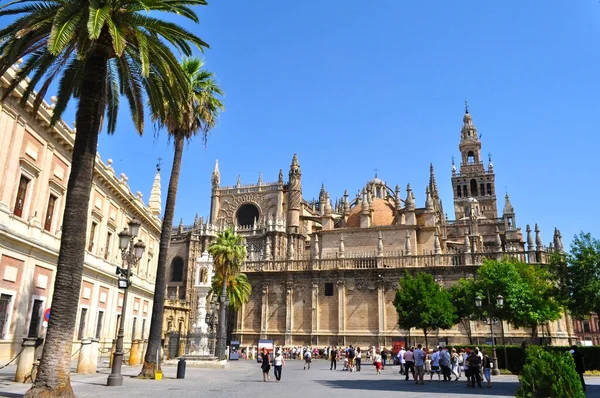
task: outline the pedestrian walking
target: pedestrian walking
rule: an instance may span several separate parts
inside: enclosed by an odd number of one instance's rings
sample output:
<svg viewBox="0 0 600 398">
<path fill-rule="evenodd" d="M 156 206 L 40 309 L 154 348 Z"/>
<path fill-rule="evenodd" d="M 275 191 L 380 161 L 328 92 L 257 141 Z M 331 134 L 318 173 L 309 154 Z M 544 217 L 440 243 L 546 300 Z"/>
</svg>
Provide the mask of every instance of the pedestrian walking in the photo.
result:
<svg viewBox="0 0 600 398">
<path fill-rule="evenodd" d="M 304 360 L 305 362 L 304 366 L 304 370 L 306 370 L 308 366 L 308 370 L 310 370 L 312 356 L 310 350 L 306 350 L 304 354 Z"/>
<path fill-rule="evenodd" d="M 284 357 L 281 352 L 279 350 L 273 360 L 274 370 L 274 374 L 276 378 L 277 382 L 281 380 L 282 371 L 282 367 L 286 366 L 285 365 L 285 361 Z"/>
<path fill-rule="evenodd" d="M 378 351 L 377 351 L 374 357 L 373 363 L 375 364 L 377 374 L 379 375 L 381 374 L 382 364 L 382 357 L 379 353 Z"/>
<path fill-rule="evenodd" d="M 358 348 L 357 346 L 356 353 L 355 361 L 356 365 L 356 369 L 359 373 L 361 369 L 361 364 L 362 354 L 359 346 Z"/>
<path fill-rule="evenodd" d="M 338 351 L 338 350 L 335 346 L 331 349 L 330 354 L 330 370 L 336 370 L 338 357 L 339 356 Z"/>
<path fill-rule="evenodd" d="M 491 361 L 489 356 L 487 355 L 485 350 L 482 350 L 483 358 L 482 367 L 483 365 L 484 375 L 485 379 L 487 383 L 487 388 L 491 388 L 492 387 L 491 382 Z"/>
<path fill-rule="evenodd" d="M 426 356 L 425 352 L 422 349 L 422 345 L 419 343 L 413 353 L 415 365 L 415 376 L 414 374 L 416 384 L 424 385 L 425 364 Z"/>
<path fill-rule="evenodd" d="M 405 352 L 403 357 L 405 361 L 405 373 L 406 377 L 405 380 L 408 381 L 409 379 L 409 374 L 412 374 L 414 380 L 416 381 L 415 373 L 414 360 L 414 348 L 410 348 Z"/>
<path fill-rule="evenodd" d="M 270 381 L 270 377 L 269 373 L 270 369 L 270 357 L 266 348 L 264 346 L 262 349 L 262 359 L 261 368 L 263 372 L 263 382 Z"/>
</svg>

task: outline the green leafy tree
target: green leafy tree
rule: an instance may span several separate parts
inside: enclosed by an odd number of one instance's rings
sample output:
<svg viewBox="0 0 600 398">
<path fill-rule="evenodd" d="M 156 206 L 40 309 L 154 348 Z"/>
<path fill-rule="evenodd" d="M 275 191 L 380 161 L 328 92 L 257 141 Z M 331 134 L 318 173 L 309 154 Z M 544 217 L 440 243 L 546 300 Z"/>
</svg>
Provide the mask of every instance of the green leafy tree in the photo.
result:
<svg viewBox="0 0 600 398">
<path fill-rule="evenodd" d="M 405 329 L 416 328 L 423 330 L 426 347 L 428 343 L 428 333 L 437 329 L 450 329 L 455 323 L 455 319 L 454 310 L 449 293 L 438 284 L 434 280 L 433 276 L 427 273 L 418 273 L 414 278 L 407 271 L 404 276 L 400 281 L 400 287 L 396 293 L 394 304 L 399 316 L 398 324 Z"/>
<path fill-rule="evenodd" d="M 516 398 L 586 398 L 580 380 L 575 368 L 575 364 L 571 354 L 569 352 L 557 353 L 551 353 L 538 346 L 530 346 L 527 350 L 527 359 L 520 377 L 520 385 L 516 392 Z"/>
<path fill-rule="evenodd" d="M 162 226 L 154 295 L 152 316 L 148 343 L 140 376 L 153 379 L 156 368 L 157 360 L 156 356 L 161 344 L 166 284 L 166 274 L 167 256 L 170 243 L 182 159 L 185 141 L 199 134 L 205 144 L 208 133 L 215 126 L 219 112 L 225 108 L 217 97 L 224 94 L 214 81 L 213 74 L 203 68 L 203 61 L 197 58 L 186 58 L 181 65 L 181 69 L 185 78 L 185 85 L 179 85 L 177 80 L 172 79 L 169 84 L 178 86 L 183 98 L 178 101 L 178 107 L 174 109 L 170 107 L 170 100 L 165 96 L 161 107 L 153 107 L 153 118 L 160 128 L 166 127 L 170 137 L 173 139 L 175 148 Z"/>
<path fill-rule="evenodd" d="M 587 317 L 593 312 L 600 313 L 600 240 L 594 238 L 588 233 L 581 233 L 575 236 L 571 246 L 571 250 L 569 254 L 555 253 L 551 260 L 550 270 L 556 281 L 557 294 L 573 317 L 580 319 Z"/>
<path fill-rule="evenodd" d="M 500 318 L 510 322 L 518 327 L 529 327 L 534 328 L 538 325 L 559 319 L 563 310 L 559 301 L 553 296 L 554 288 L 549 272 L 543 268 L 505 258 L 501 261 L 488 260 L 478 269 L 476 283 L 478 291 L 483 299 L 483 315 Z M 499 309 L 496 304 L 497 295 L 503 295 L 505 304 Z"/>
<path fill-rule="evenodd" d="M 235 273 L 228 276 L 227 286 L 226 291 L 230 308 L 235 311 L 239 310 L 243 305 L 249 301 L 252 290 L 252 287 L 245 273 Z M 223 286 L 223 279 L 221 274 L 217 273 L 213 279 L 211 292 L 218 297 L 220 297 Z"/>
<path fill-rule="evenodd" d="M 244 239 L 230 228 L 228 228 L 217 235 L 216 239 L 209 247 L 208 251 L 213 257 L 216 275 L 221 275 L 222 279 L 221 298 L 221 304 L 224 297 L 227 297 L 227 283 L 229 276 L 237 274 L 240 270 L 241 266 L 247 255 Z M 228 322 L 223 321 L 227 319 L 227 309 L 225 305 L 221 305 L 219 319 L 219 332 L 218 349 L 216 354 L 220 359 L 225 359 L 225 342 L 223 338 L 227 333 Z"/>
<path fill-rule="evenodd" d="M 15 0 L 0 6 L 0 17 L 17 17 L 0 28 L 0 75 L 4 75 L 20 58 L 24 61 L 10 85 L 3 93 L 5 99 L 25 79 L 28 85 L 22 96 L 21 105 L 27 103 L 36 89 L 37 93 L 33 102 L 33 114 L 37 112 L 52 83 L 58 83 L 57 101 L 53 111 L 52 124 L 58 122 L 72 97 L 77 99 L 76 132 L 62 224 L 62 235 L 52 300 L 53 314 L 49 322 L 42 358 L 36 381 L 26 396 L 49 396 L 71 397 L 73 393 L 70 383 L 71 353 L 84 262 L 89 201 L 99 134 L 106 116 L 108 134 L 115 132 L 120 95 L 126 98 L 136 130 L 141 134 L 144 126 L 144 97 L 155 107 L 163 103 L 163 96 L 170 99 L 170 108 L 177 107 L 179 92 L 161 86 L 164 81 L 177 81 L 183 86 L 185 78 L 171 48 L 183 54 L 191 55 L 193 45 L 201 49 L 207 45 L 196 36 L 159 13 L 175 14 L 197 22 L 197 17 L 191 7 L 206 4 L 205 0 L 96 0 L 92 1 L 60 0 L 33 1 L 29 0 Z"/>
<path fill-rule="evenodd" d="M 455 316 L 454 320 L 456 324 L 460 324 L 466 330 L 470 344 L 473 344 L 473 340 L 471 326 L 471 320 L 474 315 L 478 313 L 478 309 L 475 304 L 477 293 L 477 285 L 473 279 L 461 279 L 447 290 L 455 309 Z"/>
</svg>

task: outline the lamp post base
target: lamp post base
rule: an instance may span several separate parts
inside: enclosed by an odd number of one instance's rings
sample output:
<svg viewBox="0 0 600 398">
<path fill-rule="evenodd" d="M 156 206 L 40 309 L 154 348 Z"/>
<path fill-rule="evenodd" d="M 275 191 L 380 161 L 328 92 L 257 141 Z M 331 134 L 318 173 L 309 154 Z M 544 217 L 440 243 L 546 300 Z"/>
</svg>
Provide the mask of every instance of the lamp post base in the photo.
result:
<svg viewBox="0 0 600 398">
<path fill-rule="evenodd" d="M 498 365 L 498 361 L 496 351 L 496 347 L 494 347 L 493 350 L 493 356 L 492 360 L 493 366 L 491 373 L 491 374 L 495 376 L 500 375 L 500 370 Z"/>
<path fill-rule="evenodd" d="M 123 386 L 123 377 L 121 373 L 122 363 L 123 352 L 115 352 L 113 359 L 113 366 L 111 370 L 111 374 L 107 377 L 107 386 Z"/>
</svg>

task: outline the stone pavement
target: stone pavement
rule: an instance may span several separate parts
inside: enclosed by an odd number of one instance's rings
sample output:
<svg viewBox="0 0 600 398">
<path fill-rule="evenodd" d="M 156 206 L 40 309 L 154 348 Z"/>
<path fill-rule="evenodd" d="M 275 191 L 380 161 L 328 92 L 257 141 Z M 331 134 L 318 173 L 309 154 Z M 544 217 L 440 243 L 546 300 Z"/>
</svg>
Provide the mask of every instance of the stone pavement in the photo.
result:
<svg viewBox="0 0 600 398">
<path fill-rule="evenodd" d="M 400 392 L 402 397 L 417 398 L 436 397 L 467 398 L 476 396 L 498 398 L 513 397 L 519 381 L 515 376 L 495 376 L 493 388 L 473 389 L 467 388 L 463 378 L 458 382 L 445 383 L 436 381 L 428 382 L 423 386 L 415 385 L 413 381 L 404 382 L 404 377 L 398 374 L 398 367 L 389 367 L 384 370 L 382 375 L 376 375 L 373 366 L 364 365 L 362 372 L 349 372 L 341 371 L 341 364 L 336 371 L 330 371 L 328 361 L 317 360 L 313 362 L 311 370 L 303 370 L 302 361 L 288 361 L 283 371 L 282 382 L 276 382 L 271 371 L 271 382 L 263 383 L 259 364 L 253 361 L 232 361 L 226 370 L 187 368 L 185 379 L 176 379 L 176 367 L 163 367 L 165 378 L 160 381 L 135 379 L 141 368 L 124 366 L 124 385 L 120 387 L 105 387 L 106 377 L 110 373 L 108 368 L 101 368 L 97 374 L 91 375 L 72 374 L 72 385 L 78 397 L 143 397 L 180 398 L 205 396 L 214 397 L 238 397 L 275 396 L 311 398 L 324 396 L 331 397 L 365 397 L 373 390 L 387 395 L 393 392 Z M 10 366 L 0 371 L 0 397 L 20 397 L 30 386 L 9 381 L 14 372 L 14 367 Z M 600 377 L 588 377 L 588 397 L 600 397 Z"/>
</svg>

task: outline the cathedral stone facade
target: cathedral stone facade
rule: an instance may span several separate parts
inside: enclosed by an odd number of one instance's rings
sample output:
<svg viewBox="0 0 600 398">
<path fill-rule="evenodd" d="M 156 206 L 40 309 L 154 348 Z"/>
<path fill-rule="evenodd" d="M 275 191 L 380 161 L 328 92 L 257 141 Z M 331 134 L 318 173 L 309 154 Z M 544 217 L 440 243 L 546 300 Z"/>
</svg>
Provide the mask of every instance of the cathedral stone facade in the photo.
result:
<svg viewBox="0 0 600 398">
<path fill-rule="evenodd" d="M 440 284 L 451 285 L 461 278 L 473 276 L 485 258 L 500 259 L 506 256 L 535 264 L 547 263 L 550 251 L 563 249 L 560 232 L 555 228 L 552 244 L 544 245 L 539 228 L 527 226 L 524 232 L 516 223 L 516 215 L 507 193 L 504 197 L 502 215 L 498 210 L 494 167 L 490 158 L 486 168 L 481 156 L 481 141 L 467 107 L 464 115 L 459 146 L 461 157 L 459 168 L 452 163 L 452 183 L 454 194 L 454 220 L 449 220 L 442 206 L 432 164 L 429 181 L 422 195 L 416 194 L 408 183 L 403 193 L 399 185 L 391 186 L 377 176 L 368 182 L 352 198 L 346 190 L 335 202 L 323 185 L 318 200 L 306 200 L 302 194 L 302 174 L 298 157 L 294 154 L 286 182 L 282 170 L 275 182 L 263 182 L 261 176 L 256 184 L 242 185 L 239 179 L 235 186 L 221 186 L 218 161 L 213 172 L 210 218 L 205 221 L 197 217 L 193 225 L 188 227 L 181 225 L 174 232 L 172 246 L 173 265 L 177 258 L 183 260 L 188 280 L 193 276 L 193 262 L 219 231 L 231 226 L 246 239 L 248 257 L 242 268 L 253 285 L 251 300 L 238 312 L 233 334 L 244 345 L 254 345 L 259 338 L 273 338 L 278 345 L 390 345 L 394 341 L 412 337 L 411 342 L 422 341 L 422 331 L 400 329 L 393 301 L 403 271 L 431 273 Z M 566 318 L 547 326 L 554 344 L 567 343 L 572 327 Z M 434 333 L 441 342 L 466 343 L 466 332 L 458 327 Z M 506 337 L 516 342 L 531 337 L 531 330 L 518 329 L 504 323 Z M 472 321 L 473 335 L 483 343 L 489 338 L 489 326 L 482 322 Z"/>
</svg>

